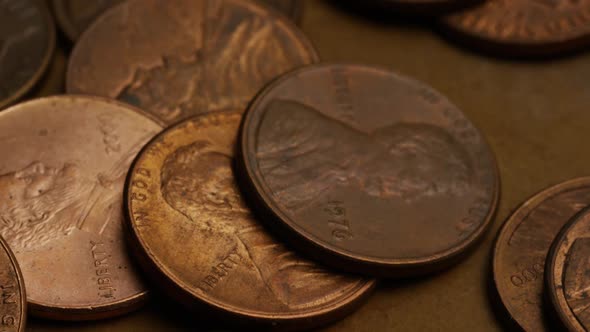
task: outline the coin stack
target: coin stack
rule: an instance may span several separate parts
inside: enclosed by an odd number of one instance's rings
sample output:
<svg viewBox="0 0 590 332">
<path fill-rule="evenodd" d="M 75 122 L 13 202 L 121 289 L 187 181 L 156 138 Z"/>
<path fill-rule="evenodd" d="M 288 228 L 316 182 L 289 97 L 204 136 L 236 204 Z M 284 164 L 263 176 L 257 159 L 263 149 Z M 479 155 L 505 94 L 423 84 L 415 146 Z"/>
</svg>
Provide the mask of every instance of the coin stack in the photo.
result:
<svg viewBox="0 0 590 332">
<path fill-rule="evenodd" d="M 51 320 L 81 321 L 111 318 L 138 310 L 155 292 L 184 306 L 188 311 L 239 330 L 303 330 L 325 326 L 353 312 L 373 291 L 379 279 L 401 279 L 434 274 L 457 264 L 475 248 L 493 222 L 500 195 L 500 178 L 495 156 L 484 135 L 451 100 L 425 84 L 384 67 L 349 63 L 322 63 L 317 51 L 297 25 L 302 15 L 301 1 L 203 0 L 132 0 L 74 1 L 0 0 L 0 150 L 4 151 L 0 169 L 0 286 L 3 302 L 0 306 L 0 330 L 24 331 L 27 314 Z M 498 235 L 493 253 L 494 298 L 514 326 L 527 331 L 564 330 L 585 331 L 590 327 L 589 300 L 590 224 L 590 178 L 579 178 L 551 187 L 525 202 L 506 222 Z M 493 56 L 538 57 L 561 55 L 588 46 L 590 7 L 583 1 L 509 1 L 393 0 L 348 2 L 348 6 L 431 19 L 445 36 Z M 66 65 L 64 48 L 55 46 L 74 43 Z M 65 69 L 65 94 L 59 75 Z M 55 32 L 54 16 L 62 33 Z"/>
</svg>

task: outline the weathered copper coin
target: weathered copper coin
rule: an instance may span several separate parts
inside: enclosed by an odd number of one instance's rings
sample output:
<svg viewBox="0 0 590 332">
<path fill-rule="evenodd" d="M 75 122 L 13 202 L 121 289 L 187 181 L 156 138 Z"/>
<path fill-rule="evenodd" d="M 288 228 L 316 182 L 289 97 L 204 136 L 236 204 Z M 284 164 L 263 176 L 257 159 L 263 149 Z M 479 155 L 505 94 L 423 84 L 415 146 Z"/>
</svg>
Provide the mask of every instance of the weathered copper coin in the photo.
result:
<svg viewBox="0 0 590 332">
<path fill-rule="evenodd" d="M 545 315 L 543 304 L 543 276 L 546 257 L 553 240 L 563 226 L 572 217 L 590 203 L 590 177 L 570 180 L 547 189 L 537 194 L 528 200 L 510 216 L 502 228 L 496 240 L 493 258 L 493 276 L 495 285 L 501 304 L 508 314 L 510 323 L 525 331 L 550 331 L 551 328 L 544 319 Z"/>
<path fill-rule="evenodd" d="M 82 1 L 78 0 L 53 0 L 52 2 L 55 15 L 60 28 L 71 41 L 76 41 L 85 29 L 102 13 L 111 7 L 123 1 L 121 0 L 86 0 Z"/>
<path fill-rule="evenodd" d="M 55 47 L 55 28 L 47 8 L 42 2 L 35 0 L 0 0 L 0 109 L 16 101 L 28 92 L 42 76 L 48 66 Z"/>
<path fill-rule="evenodd" d="M 555 239 L 547 256 L 545 276 L 546 285 L 546 293 L 553 308 L 564 327 L 569 331 L 587 332 L 590 328 L 590 275 L 589 271 L 590 267 L 590 209 L 586 208 L 566 224 Z"/>
<path fill-rule="evenodd" d="M 26 323 L 26 299 L 24 281 L 17 261 L 7 244 L 1 237 L 0 240 L 0 327 L 0 331 L 5 332 L 24 332 Z"/>
<path fill-rule="evenodd" d="M 551 0 L 547 1 L 537 0 L 488 0 L 484 4 L 450 15 L 442 20 L 444 31 L 450 33 L 452 37 L 481 49 L 504 55 L 519 56 L 554 55 L 590 46 L 590 0 Z"/>
<path fill-rule="evenodd" d="M 286 19 L 252 1 L 240 0 L 187 0 L 169 1 L 147 0 L 130 0 L 106 12 L 81 37 L 72 54 L 68 67 L 66 88 L 68 92 L 93 94 L 111 97 L 139 106 L 169 124 L 199 113 L 231 107 L 242 110 L 261 87 L 280 74 L 299 66 L 318 61 L 317 54 L 302 32 Z"/>
<path fill-rule="evenodd" d="M 160 125 L 131 107 L 117 102 L 94 97 L 63 96 L 39 99 L 13 106 L 0 113 L 0 150 L 3 156 L 0 168 L 0 232 L 17 257 L 26 282 L 28 303 L 32 314 L 53 319 L 75 320 L 94 319 L 114 316 L 134 309 L 146 300 L 146 288 L 131 264 L 125 246 L 123 231 L 122 195 L 125 177 L 132 161 L 140 147 L 161 129 Z"/>
<path fill-rule="evenodd" d="M 239 149 L 243 184 L 265 220 L 297 248 L 328 264 L 359 273 L 393 277 L 424 273 L 448 266 L 462 255 L 480 239 L 489 225 L 497 205 L 499 181 L 495 159 L 485 139 L 460 110 L 440 94 L 424 84 L 383 69 L 353 65 L 329 65 L 309 66 L 287 75 L 267 87 L 252 103 L 244 119 Z"/>
<path fill-rule="evenodd" d="M 241 197 L 232 172 L 232 161 L 242 110 L 229 112 L 213 112 L 189 119 L 167 130 L 155 138 L 142 150 L 130 172 L 126 193 L 132 245 L 147 273 L 172 296 L 191 308 L 201 305 L 219 315 L 226 315 L 240 322 L 258 323 L 278 330 L 310 328 L 337 319 L 350 312 L 373 288 L 375 281 L 329 271 L 298 256 L 268 234 L 251 214 Z"/>
</svg>

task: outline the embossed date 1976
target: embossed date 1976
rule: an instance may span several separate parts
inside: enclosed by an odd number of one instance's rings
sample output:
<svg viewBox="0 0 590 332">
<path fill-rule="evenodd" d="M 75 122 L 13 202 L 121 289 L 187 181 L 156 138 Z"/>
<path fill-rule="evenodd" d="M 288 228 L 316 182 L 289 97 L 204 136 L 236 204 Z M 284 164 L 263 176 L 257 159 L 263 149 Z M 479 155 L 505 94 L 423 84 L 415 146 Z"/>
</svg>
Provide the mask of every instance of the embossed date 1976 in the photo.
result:
<svg viewBox="0 0 590 332">
<path fill-rule="evenodd" d="M 328 224 L 332 231 L 332 235 L 333 239 L 340 241 L 354 238 L 353 237 L 348 220 L 346 217 L 346 210 L 342 201 L 329 201 L 327 205 L 324 209 L 324 211 L 328 216 Z"/>
</svg>

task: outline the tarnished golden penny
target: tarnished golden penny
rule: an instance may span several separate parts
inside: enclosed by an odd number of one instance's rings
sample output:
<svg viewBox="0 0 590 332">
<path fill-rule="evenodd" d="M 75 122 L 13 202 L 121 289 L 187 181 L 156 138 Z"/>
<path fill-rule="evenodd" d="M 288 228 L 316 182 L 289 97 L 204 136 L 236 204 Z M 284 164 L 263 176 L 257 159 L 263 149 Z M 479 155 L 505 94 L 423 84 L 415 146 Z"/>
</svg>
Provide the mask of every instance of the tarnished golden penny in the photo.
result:
<svg viewBox="0 0 590 332">
<path fill-rule="evenodd" d="M 245 115 L 239 148 L 241 180 L 262 218 L 296 248 L 329 265 L 367 275 L 394 277 L 428 273 L 451 265 L 468 252 L 484 234 L 490 224 L 497 205 L 499 190 L 499 178 L 494 156 L 485 139 L 459 109 L 443 96 L 426 85 L 381 68 L 341 64 L 324 64 L 304 68 L 283 76 L 263 90 L 253 102 Z"/>
<path fill-rule="evenodd" d="M 122 195 L 125 177 L 132 161 L 141 146 L 162 129 L 160 125 L 140 112 L 122 103 L 95 97 L 73 96 L 62 96 L 38 99 L 13 106 L 0 113 L 0 149 L 2 156 L 0 169 L 0 233 L 9 244 L 18 259 L 26 284 L 30 312 L 35 315 L 54 319 L 73 320 L 96 319 L 118 315 L 137 308 L 146 298 L 146 288 L 130 262 L 125 245 L 123 231 Z"/>
<path fill-rule="evenodd" d="M 4 240 L 0 237 L 0 331 L 5 332 L 24 332 L 26 323 L 26 298 L 24 282 L 18 263 L 12 252 Z"/>
<path fill-rule="evenodd" d="M 566 224 L 556 238 L 547 257 L 545 276 L 546 285 L 545 292 L 559 320 L 568 331 L 583 332 L 590 331 L 590 208 L 586 208 Z"/>
<path fill-rule="evenodd" d="M 30 91 L 42 76 L 49 64 L 55 48 L 55 28 L 47 8 L 41 1 L 33 0 L 0 0 L 0 109 L 13 103 Z"/>
<path fill-rule="evenodd" d="M 545 319 L 546 314 L 543 305 L 543 279 L 545 260 L 551 244 L 561 228 L 577 213 L 590 203 L 590 177 L 570 180 L 544 190 L 528 200 L 510 216 L 503 226 L 496 240 L 493 257 L 493 273 L 494 283 L 501 303 L 511 324 L 517 326 L 521 330 L 534 332 L 551 331 L 551 327 Z"/>
<path fill-rule="evenodd" d="M 454 38 L 480 49 L 503 55 L 519 56 L 554 55 L 579 49 L 590 45 L 590 0 L 488 0 L 482 4 L 450 15 L 442 20 L 442 28 Z"/>
<path fill-rule="evenodd" d="M 66 90 L 71 93 L 95 94 L 119 99 L 142 108 L 169 124 L 199 113 L 231 107 L 243 109 L 260 88 L 278 75 L 297 67 L 318 61 L 317 53 L 300 30 L 287 19 L 252 1 L 242 0 L 184 0 L 170 1 L 148 0 L 130 0 L 107 11 L 82 35 L 71 56 L 66 79 Z"/>
<path fill-rule="evenodd" d="M 55 15 L 60 28 L 71 41 L 76 41 L 83 31 L 102 13 L 111 7 L 123 1 L 124 0 L 53 0 L 52 3 Z"/>
<path fill-rule="evenodd" d="M 376 281 L 328 271 L 314 263 L 298 256 L 268 234 L 252 215 L 242 199 L 232 172 L 232 160 L 242 111 L 205 113 L 180 123 L 154 138 L 141 152 L 130 171 L 126 191 L 127 207 L 130 223 L 132 245 L 147 274 L 171 296 L 191 308 L 206 308 L 217 314 L 239 322 L 256 323 L 279 330 L 311 328 L 339 318 L 348 313 L 368 295 Z"/>
</svg>

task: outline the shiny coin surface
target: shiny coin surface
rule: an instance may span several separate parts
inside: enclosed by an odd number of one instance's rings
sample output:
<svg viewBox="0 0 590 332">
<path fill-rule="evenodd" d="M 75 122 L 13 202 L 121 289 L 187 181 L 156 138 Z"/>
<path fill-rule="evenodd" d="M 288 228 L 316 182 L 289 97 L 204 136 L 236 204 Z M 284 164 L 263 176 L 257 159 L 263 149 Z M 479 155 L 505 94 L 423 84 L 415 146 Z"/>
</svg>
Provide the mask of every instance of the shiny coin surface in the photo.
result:
<svg viewBox="0 0 590 332">
<path fill-rule="evenodd" d="M 551 187 L 537 194 L 525 202 L 504 224 L 496 240 L 493 258 L 493 273 L 495 286 L 502 305 L 510 318 L 509 321 L 524 331 L 551 331 L 549 324 L 544 320 L 545 315 L 543 304 L 543 279 L 545 260 L 551 244 L 561 228 L 577 213 L 590 203 L 590 177 L 574 179 Z"/>
<path fill-rule="evenodd" d="M 586 209 L 573 218 L 561 231 L 553 243 L 546 262 L 546 287 L 545 291 L 552 307 L 555 311 L 559 320 L 568 331 L 585 332 L 590 329 L 590 237 L 590 209 Z"/>
<path fill-rule="evenodd" d="M 288 20 L 253 1 L 239 0 L 186 0 L 170 1 L 148 0 L 131 0 L 106 12 L 81 37 L 72 54 L 68 67 L 66 88 L 68 92 L 101 95 L 119 99 L 142 108 L 168 124 L 174 123 L 195 114 L 232 107 L 243 110 L 258 90 L 278 75 L 297 67 L 317 61 L 318 57 L 314 49 L 301 31 Z"/>
<path fill-rule="evenodd" d="M 60 28 L 71 41 L 76 41 L 83 31 L 102 13 L 109 8 L 123 1 L 124 0 L 53 0 L 52 2 L 55 15 Z"/>
<path fill-rule="evenodd" d="M 226 318 L 240 322 L 259 323 L 278 330 L 311 328 L 339 318 L 348 313 L 368 295 L 375 281 L 332 272 L 298 256 L 268 234 L 252 215 L 242 199 L 232 172 L 232 160 L 242 111 L 227 112 L 213 112 L 189 119 L 167 130 L 155 138 L 143 149 L 130 172 L 126 193 L 132 244 L 148 275 L 169 294 L 192 309 L 201 305 Z"/>
<path fill-rule="evenodd" d="M 309 66 L 284 76 L 265 89 L 251 105 L 245 117 L 239 146 L 241 179 L 265 221 L 300 250 L 335 267 L 365 274 L 394 277 L 425 273 L 448 266 L 461 256 L 480 239 L 489 225 L 497 205 L 499 184 L 495 159 L 485 139 L 460 110 L 441 95 L 426 85 L 383 69 L 353 65 L 334 65 Z"/>
<path fill-rule="evenodd" d="M 0 239 L 0 286 L 2 299 L 0 303 L 0 331 L 5 332 L 21 332 L 25 331 L 26 319 L 26 299 L 24 281 L 17 261 L 7 244 L 1 237 Z"/>
<path fill-rule="evenodd" d="M 503 55 L 522 56 L 547 55 L 554 55 L 590 46 L 590 0 L 573 1 L 569 0 L 536 1 L 530 0 L 488 0 L 484 4 L 450 15 L 442 20 L 442 26 L 444 31 L 450 34 L 453 38 L 483 50 Z"/>
<path fill-rule="evenodd" d="M 49 64 L 55 48 L 55 29 L 48 10 L 41 1 L 31 0 L 0 0 L 0 109 L 16 101 L 30 91 L 36 83 L 43 75 Z"/>
<path fill-rule="evenodd" d="M 131 264 L 125 246 L 122 224 L 122 195 L 125 177 L 131 162 L 142 145 L 161 129 L 160 125 L 133 108 L 121 103 L 94 97 L 63 96 L 39 99 L 13 106 L 0 113 L 0 150 L 3 156 L 0 168 L 0 233 L 9 244 L 18 259 L 26 284 L 29 307 L 32 314 L 53 319 L 76 320 L 105 318 L 128 312 L 141 304 L 146 298 L 146 288 Z"/>
</svg>

